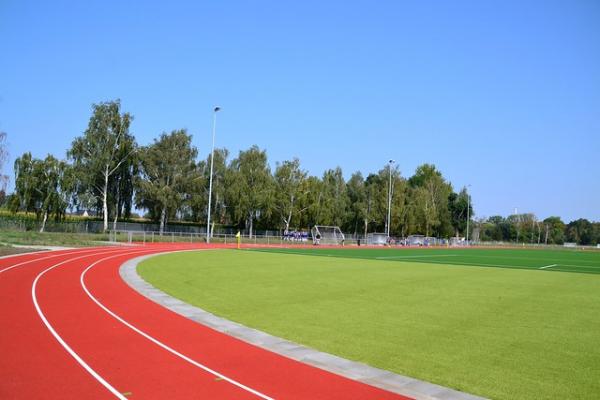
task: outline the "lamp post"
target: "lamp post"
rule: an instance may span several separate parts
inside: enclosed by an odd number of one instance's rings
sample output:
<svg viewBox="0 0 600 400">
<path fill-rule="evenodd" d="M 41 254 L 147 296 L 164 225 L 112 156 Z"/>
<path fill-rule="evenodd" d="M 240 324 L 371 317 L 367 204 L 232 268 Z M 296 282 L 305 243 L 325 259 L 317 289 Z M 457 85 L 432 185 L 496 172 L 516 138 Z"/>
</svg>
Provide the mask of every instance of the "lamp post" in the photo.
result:
<svg viewBox="0 0 600 400">
<path fill-rule="evenodd" d="M 467 217 L 466 236 L 466 241 L 467 247 L 469 244 L 469 233 L 470 213 L 470 194 L 467 189 L 467 198 L 468 202 L 467 209 Z M 467 188 L 469 188 L 471 187 L 470 183 L 468 186 L 467 184 Z"/>
<path fill-rule="evenodd" d="M 206 239 L 207 243 L 210 243 L 211 231 L 210 227 L 211 213 L 212 190 L 213 172 L 214 156 L 215 136 L 216 128 L 217 112 L 220 111 L 220 107 L 215 107 L 213 111 L 213 122 L 212 137 L 211 160 L 210 166 L 209 189 L 208 207 L 207 224 L 207 237 Z"/>
<path fill-rule="evenodd" d="M 391 159 L 388 161 L 389 171 L 389 178 L 388 199 L 388 211 L 387 215 L 386 232 L 387 240 L 389 244 L 390 239 L 390 235 L 391 215 L 391 209 L 392 187 L 392 166 L 395 162 L 396 161 Z"/>
</svg>

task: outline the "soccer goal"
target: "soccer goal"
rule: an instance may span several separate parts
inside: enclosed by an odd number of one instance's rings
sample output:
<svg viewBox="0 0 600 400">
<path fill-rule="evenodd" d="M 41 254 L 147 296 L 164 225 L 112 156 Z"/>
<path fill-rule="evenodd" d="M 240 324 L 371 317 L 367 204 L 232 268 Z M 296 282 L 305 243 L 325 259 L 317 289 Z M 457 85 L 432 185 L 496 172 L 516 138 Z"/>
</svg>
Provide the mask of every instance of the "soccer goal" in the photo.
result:
<svg viewBox="0 0 600 400">
<path fill-rule="evenodd" d="M 317 245 L 320 244 L 324 244 L 343 245 L 345 241 L 345 237 L 341 230 L 338 226 L 323 226 L 315 225 L 311 230 L 312 240 L 313 238 L 313 244 Z"/>
<path fill-rule="evenodd" d="M 383 233 L 369 233 L 367 236 L 367 244 L 370 245 L 378 245 L 383 246 L 387 244 L 388 244 L 388 239 L 387 234 Z"/>
</svg>

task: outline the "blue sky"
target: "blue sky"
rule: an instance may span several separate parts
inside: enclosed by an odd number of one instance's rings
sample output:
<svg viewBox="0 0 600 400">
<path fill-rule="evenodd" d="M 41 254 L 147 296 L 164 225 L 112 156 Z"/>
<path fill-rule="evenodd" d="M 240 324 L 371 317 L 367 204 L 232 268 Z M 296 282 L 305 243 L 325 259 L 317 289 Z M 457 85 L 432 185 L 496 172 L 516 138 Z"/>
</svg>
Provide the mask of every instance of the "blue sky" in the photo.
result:
<svg viewBox="0 0 600 400">
<path fill-rule="evenodd" d="M 341 165 L 347 178 L 354 171 L 375 172 L 393 157 L 406 177 L 422 162 L 434 163 L 457 189 L 469 183 L 478 217 L 532 211 L 541 218 L 556 214 L 567 220 L 582 217 L 600 221 L 600 178 L 597 166 L 600 153 L 600 3 L 594 0 L 548 1 L 300 1 L 141 2 L 135 5 L 117 1 L 47 2 L 0 1 L 0 130 L 8 132 L 11 158 L 5 170 L 12 176 L 13 159 L 27 150 L 42 158 L 47 152 L 63 157 L 73 138 L 85 131 L 92 103 L 120 97 L 124 109 L 136 116 L 131 129 L 141 144 L 146 144 L 163 131 L 187 127 L 202 155 L 209 152 L 212 106 L 220 104 L 216 146 L 226 146 L 233 154 L 254 144 L 266 149 L 272 162 L 298 157 L 309 174 L 321 175 L 325 169 Z"/>
</svg>

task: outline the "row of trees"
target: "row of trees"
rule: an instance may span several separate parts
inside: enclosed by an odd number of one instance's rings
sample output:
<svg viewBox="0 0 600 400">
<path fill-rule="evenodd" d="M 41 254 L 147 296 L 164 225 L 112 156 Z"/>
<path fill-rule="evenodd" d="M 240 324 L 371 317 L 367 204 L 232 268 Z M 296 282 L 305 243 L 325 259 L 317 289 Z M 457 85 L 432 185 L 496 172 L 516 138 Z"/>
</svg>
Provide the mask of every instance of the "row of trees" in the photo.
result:
<svg viewBox="0 0 600 400">
<path fill-rule="evenodd" d="M 253 146 L 230 160 L 227 149 L 216 149 L 214 156 L 212 220 L 219 224 L 245 228 L 251 236 L 256 229 L 305 229 L 316 224 L 341 226 L 345 231 L 360 234 L 385 230 L 389 182 L 391 178 L 392 196 L 390 232 L 394 235 L 420 234 L 441 236 L 464 235 L 469 195 L 464 188 L 457 194 L 434 165 L 421 165 L 412 177 L 405 179 L 397 168 L 387 165 L 379 171 L 365 176 L 356 171 L 347 182 L 340 167 L 325 171 L 322 177 L 309 176 L 297 159 L 282 161 L 271 171 L 265 150 Z M 15 160 L 15 193 L 9 199 L 8 206 L 13 211 L 35 212 L 42 222 L 42 231 L 48 216 L 60 220 L 68 210 L 88 210 L 102 216 L 105 230 L 122 218 L 130 217 L 134 209 L 145 210 L 147 217 L 159 223 L 161 232 L 167 222 L 177 220 L 201 222 L 206 220 L 210 154 L 206 159 L 198 160 L 198 151 L 192 144 L 192 138 L 184 129 L 162 134 L 148 146 L 139 146 L 129 129 L 133 117 L 128 113 L 122 112 L 119 100 L 94 105 L 88 126 L 82 136 L 76 137 L 67 153 L 66 162 L 49 155 L 44 159 L 35 159 L 27 152 Z"/>
<path fill-rule="evenodd" d="M 586 219 L 577 219 L 567 224 L 562 221 L 560 217 L 552 216 L 539 221 L 533 213 L 511 215 L 505 218 L 501 216 L 494 216 L 483 220 L 477 221 L 476 226 L 477 231 L 473 233 L 479 235 L 479 240 L 545 244 L 562 244 L 566 242 L 577 243 L 583 245 L 595 245 L 600 243 L 600 222 L 591 222 Z"/>
<path fill-rule="evenodd" d="M 402 177 L 398 168 L 390 165 L 366 176 L 357 171 L 346 181 L 340 168 L 327 170 L 321 177 L 309 176 L 297 158 L 277 163 L 272 172 L 265 151 L 254 145 L 231 160 L 227 149 L 216 149 L 214 155 L 212 220 L 217 224 L 245 228 L 251 236 L 256 229 L 306 229 L 314 225 L 338 225 L 346 232 L 362 235 L 386 231 L 389 183 L 392 191 L 390 233 L 396 236 L 415 234 L 444 237 L 465 235 L 467 214 L 474 215 L 466 188 L 457 192 L 434 165 L 422 164 L 409 179 Z M 34 212 L 41 222 L 41 231 L 49 217 L 61 220 L 68 211 L 87 210 L 102 217 L 105 230 L 122 218 L 129 218 L 135 209 L 144 210 L 147 217 L 160 224 L 161 233 L 168 221 L 205 222 L 207 216 L 210 155 L 200 161 L 190 135 L 183 129 L 161 134 L 148 146 L 139 146 L 129 130 L 133 116 L 122 111 L 119 100 L 94 105 L 88 126 L 82 136 L 75 138 L 64 162 L 49 154 L 45 159 L 37 159 L 27 152 L 15 160 L 15 192 L 8 200 L 8 207 L 13 211 Z M 578 219 L 566 225 L 557 216 L 538 221 L 534 214 L 520 214 L 507 217 L 496 216 L 474 222 L 473 239 L 556 244 L 567 241 L 595 245 L 600 241 L 600 224 Z M 6 158 L 5 146 L 0 146 L 0 161 Z M 4 143 L 5 135 L 0 135 L 0 144 Z"/>
</svg>

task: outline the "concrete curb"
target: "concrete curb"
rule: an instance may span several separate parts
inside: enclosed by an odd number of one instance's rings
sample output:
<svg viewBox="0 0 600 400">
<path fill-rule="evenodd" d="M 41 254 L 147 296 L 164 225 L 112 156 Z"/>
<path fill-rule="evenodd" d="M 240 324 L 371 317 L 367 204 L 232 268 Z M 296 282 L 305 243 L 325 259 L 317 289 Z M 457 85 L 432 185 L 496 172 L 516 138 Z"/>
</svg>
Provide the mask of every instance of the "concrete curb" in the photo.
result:
<svg viewBox="0 0 600 400">
<path fill-rule="evenodd" d="M 328 371 L 333 373 L 418 400 L 485 400 L 483 398 L 405 376 L 400 375 L 309 348 L 287 340 L 268 334 L 216 316 L 206 311 L 183 302 L 157 289 L 142 279 L 137 273 L 136 267 L 140 262 L 164 252 L 130 259 L 120 267 L 120 275 L 133 289 L 153 301 L 189 319 L 249 343 L 284 356 Z"/>
</svg>

